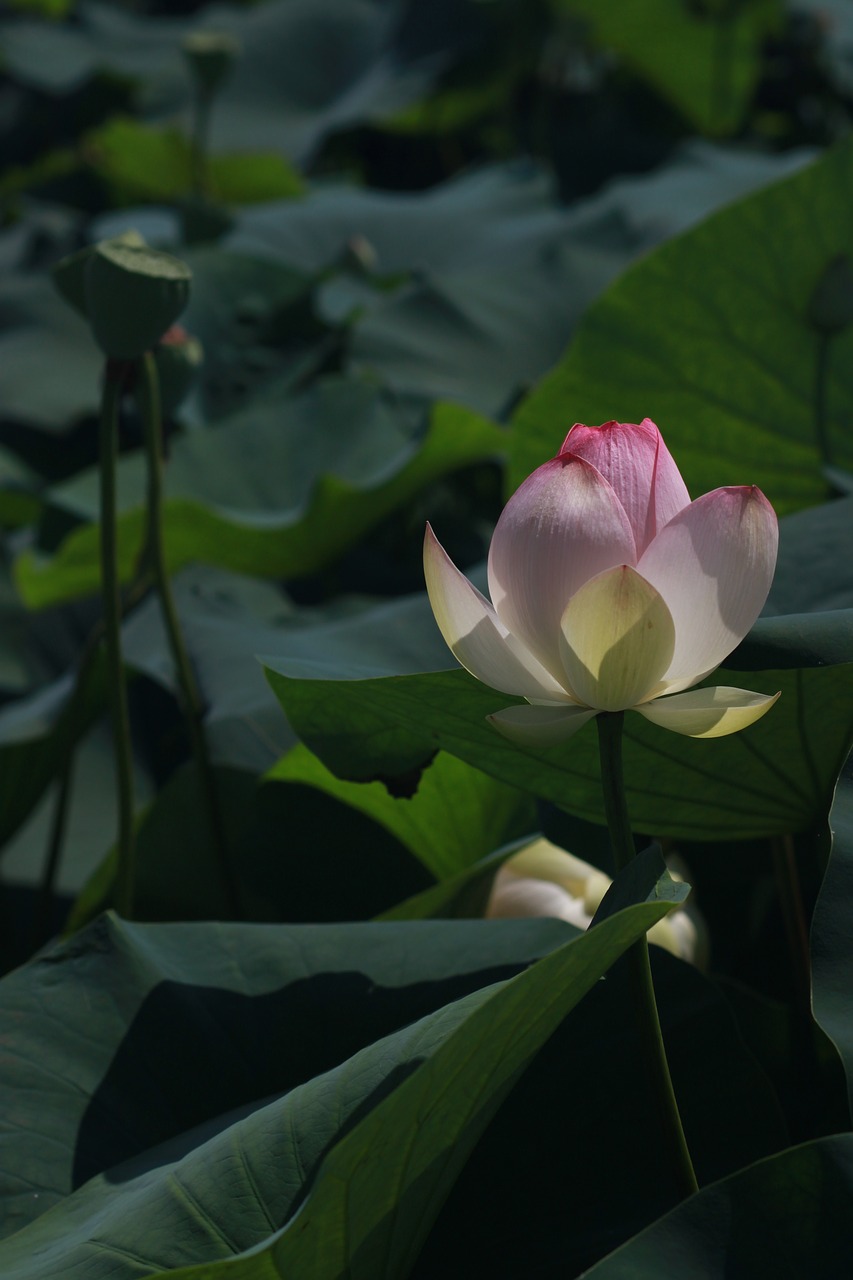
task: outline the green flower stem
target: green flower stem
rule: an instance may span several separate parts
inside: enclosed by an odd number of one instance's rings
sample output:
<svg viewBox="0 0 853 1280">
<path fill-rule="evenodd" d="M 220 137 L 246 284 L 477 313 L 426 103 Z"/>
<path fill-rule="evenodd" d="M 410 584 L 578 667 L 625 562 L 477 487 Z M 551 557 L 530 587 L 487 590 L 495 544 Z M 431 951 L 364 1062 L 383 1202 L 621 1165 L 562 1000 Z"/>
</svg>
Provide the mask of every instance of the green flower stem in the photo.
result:
<svg viewBox="0 0 853 1280">
<path fill-rule="evenodd" d="M 104 640 L 105 628 L 103 620 L 99 620 L 91 630 L 82 648 L 71 693 L 56 730 L 62 739 L 62 760 L 59 770 L 59 786 L 49 834 L 46 859 L 39 889 L 39 903 L 34 918 L 30 950 L 35 951 L 50 935 L 56 882 L 65 838 L 76 749 L 79 735 L 75 727 L 88 722 L 86 706 L 94 669 Z M 121 618 L 145 596 L 151 585 L 147 575 L 141 575 L 128 589 L 121 603 Z"/>
<path fill-rule="evenodd" d="M 108 689 L 110 694 L 117 781 L 118 819 L 116 909 L 125 918 L 132 918 L 135 869 L 135 841 L 132 754 L 127 696 L 121 649 L 121 605 L 117 551 L 116 480 L 119 410 L 123 387 L 132 367 L 127 362 L 108 359 L 105 366 L 100 422 L 100 433 L 101 581 Z"/>
<path fill-rule="evenodd" d="M 729 118 L 733 106 L 732 97 L 732 67 L 734 52 L 734 15 L 732 6 L 726 2 L 713 17 L 713 43 L 711 77 L 711 98 L 710 102 L 711 118 L 711 125 L 719 127 Z"/>
<path fill-rule="evenodd" d="M 804 907 L 793 838 L 789 835 L 772 837 L 771 842 L 775 880 L 785 931 L 791 965 L 796 1010 L 804 1026 L 810 1028 L 812 1020 L 811 1009 L 811 966 L 808 927 Z"/>
<path fill-rule="evenodd" d="M 164 544 L 162 503 L 162 432 L 158 373 L 153 355 L 149 351 L 137 363 L 137 396 L 143 423 L 148 465 L 147 518 L 146 548 L 181 694 L 182 708 L 188 728 L 192 753 L 195 761 L 207 810 L 211 837 L 227 905 L 232 918 L 241 918 L 240 900 L 227 851 L 219 802 L 202 722 L 204 706 L 188 654 L 173 597 Z"/>
<path fill-rule="evenodd" d="M 202 200 L 208 193 L 209 178 L 208 167 L 209 135 L 213 101 L 213 94 L 202 86 L 197 84 L 194 92 L 193 115 L 190 148 L 190 164 L 191 196 Z"/>
<path fill-rule="evenodd" d="M 46 861 L 41 880 L 37 905 L 34 911 L 30 939 L 29 952 L 33 952 L 51 936 L 51 926 L 54 907 L 54 891 L 65 837 L 73 777 L 75 754 L 73 748 L 69 745 L 63 760 L 59 777 L 58 790 L 50 828 Z"/>
<path fill-rule="evenodd" d="M 649 959 L 648 942 L 645 936 L 626 951 L 625 961 L 637 1017 L 642 1061 L 659 1117 L 661 1141 L 667 1146 L 676 1185 L 684 1199 L 699 1189 L 686 1141 L 670 1074 L 658 1013 Z M 624 712 L 604 712 L 597 715 L 602 783 L 605 811 L 616 871 L 625 868 L 635 856 L 635 852 L 625 796 L 622 760 L 622 736 Z"/>
</svg>

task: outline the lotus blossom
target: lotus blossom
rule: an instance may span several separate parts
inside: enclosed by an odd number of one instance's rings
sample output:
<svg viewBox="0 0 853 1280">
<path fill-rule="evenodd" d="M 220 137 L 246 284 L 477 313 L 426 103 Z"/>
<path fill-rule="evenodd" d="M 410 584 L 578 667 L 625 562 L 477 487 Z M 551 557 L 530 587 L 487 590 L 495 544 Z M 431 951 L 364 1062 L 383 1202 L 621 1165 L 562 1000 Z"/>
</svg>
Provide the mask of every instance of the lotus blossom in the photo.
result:
<svg viewBox="0 0 853 1280">
<path fill-rule="evenodd" d="M 730 687 L 692 689 L 738 645 L 759 615 L 773 579 L 779 530 L 772 506 L 756 486 L 723 487 L 691 501 L 685 483 L 655 424 L 647 418 L 639 424 L 608 422 L 597 428 L 575 424 L 556 456 L 532 473 L 509 500 L 495 528 L 488 559 L 489 602 L 452 563 L 427 524 L 424 553 L 426 583 L 432 609 L 444 639 L 461 665 L 486 685 L 528 700 L 487 717 L 497 730 L 517 742 L 545 746 L 567 739 L 598 713 L 632 709 L 658 725 L 691 737 L 717 737 L 741 730 L 764 715 L 777 698 Z"/>
<path fill-rule="evenodd" d="M 507 860 L 497 872 L 484 912 L 486 919 L 507 918 L 550 917 L 564 920 L 583 930 L 587 929 L 612 882 L 608 876 L 587 862 L 559 848 L 543 837 L 538 837 Z M 687 901 L 673 906 L 669 914 L 655 924 L 648 932 L 649 941 L 702 968 L 707 967 L 708 949 L 707 926 L 699 911 L 692 905 L 692 892 Z M 669 868 L 675 879 L 684 880 L 683 869 L 675 859 L 669 859 Z"/>
</svg>

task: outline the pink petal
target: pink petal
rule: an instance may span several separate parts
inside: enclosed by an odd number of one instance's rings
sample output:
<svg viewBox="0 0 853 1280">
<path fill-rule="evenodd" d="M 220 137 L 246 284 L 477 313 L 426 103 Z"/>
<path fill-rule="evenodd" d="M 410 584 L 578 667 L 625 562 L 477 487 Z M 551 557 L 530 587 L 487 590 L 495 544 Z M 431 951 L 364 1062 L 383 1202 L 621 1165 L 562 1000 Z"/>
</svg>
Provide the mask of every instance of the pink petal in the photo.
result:
<svg viewBox="0 0 853 1280">
<path fill-rule="evenodd" d="M 778 527 L 775 513 L 762 492 L 753 486 L 722 488 L 701 497 L 676 515 L 651 543 L 637 565 L 638 572 L 661 593 L 675 622 L 676 644 L 672 660 L 664 678 L 667 690 L 674 692 L 689 686 L 720 664 L 750 629 L 764 605 L 772 580 L 778 544 Z"/>
<path fill-rule="evenodd" d="M 437 540 L 428 524 L 424 542 L 424 569 L 428 594 L 436 621 L 447 644 L 461 665 L 479 680 L 505 693 L 541 699 L 568 700 L 568 695 L 531 654 L 509 635 L 490 604 L 455 566 Z"/>
<path fill-rule="evenodd" d="M 612 486 L 627 514 L 632 527 L 639 557 L 655 536 L 676 514 L 690 503 L 689 493 L 656 425 L 647 418 L 639 424 L 608 422 L 597 428 L 576 424 L 568 434 L 561 450 L 582 458 L 594 465 Z"/>
<path fill-rule="evenodd" d="M 517 705 L 506 708 L 487 717 L 488 722 L 504 736 L 520 745 L 535 747 L 546 747 L 558 744 L 570 738 L 592 718 L 597 714 L 597 710 L 578 707 Z"/>
<path fill-rule="evenodd" d="M 713 688 L 703 688 L 657 699 L 634 709 L 655 724 L 686 736 L 705 738 L 724 736 L 742 730 L 758 720 L 775 704 L 781 694 L 765 695 L 730 687 L 721 686 Z"/>
<path fill-rule="evenodd" d="M 560 620 L 567 603 L 578 588 L 595 575 L 618 564 L 636 564 L 635 543 L 628 519 L 611 486 L 592 465 L 567 453 L 542 465 L 526 480 L 507 503 L 495 529 L 490 549 L 488 572 L 490 594 L 501 622 L 532 651 L 558 682 L 564 677 L 560 656 Z"/>
</svg>

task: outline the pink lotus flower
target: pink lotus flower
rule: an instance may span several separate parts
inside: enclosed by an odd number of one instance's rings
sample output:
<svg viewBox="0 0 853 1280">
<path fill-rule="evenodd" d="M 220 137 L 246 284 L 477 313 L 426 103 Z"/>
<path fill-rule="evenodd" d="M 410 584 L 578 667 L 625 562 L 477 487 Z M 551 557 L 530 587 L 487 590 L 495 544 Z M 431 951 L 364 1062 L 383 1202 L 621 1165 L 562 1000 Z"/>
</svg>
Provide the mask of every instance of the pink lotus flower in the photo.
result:
<svg viewBox="0 0 853 1280">
<path fill-rule="evenodd" d="M 491 605 L 453 564 L 427 525 L 424 554 L 427 591 L 441 633 L 460 664 L 484 684 L 528 700 L 487 717 L 505 736 L 523 743 L 545 745 L 565 740 L 601 711 L 635 710 L 656 724 L 692 737 L 715 737 L 738 731 L 762 717 L 777 698 L 725 686 L 685 692 L 715 669 L 746 635 L 766 601 L 776 561 L 778 534 L 775 512 L 756 486 L 722 487 L 691 502 L 685 484 L 656 426 L 647 418 L 640 425 L 609 422 L 600 427 L 573 426 L 558 455 L 531 474 L 507 503 L 494 531 L 487 565 Z"/>
</svg>

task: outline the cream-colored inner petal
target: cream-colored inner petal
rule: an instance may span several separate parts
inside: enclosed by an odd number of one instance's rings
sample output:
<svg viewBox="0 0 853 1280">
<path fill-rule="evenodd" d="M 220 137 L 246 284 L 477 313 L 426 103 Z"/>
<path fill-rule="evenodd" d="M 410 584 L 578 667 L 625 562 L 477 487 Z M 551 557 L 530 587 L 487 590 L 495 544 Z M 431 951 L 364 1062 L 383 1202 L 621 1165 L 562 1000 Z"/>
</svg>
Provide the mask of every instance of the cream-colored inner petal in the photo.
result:
<svg viewBox="0 0 853 1280">
<path fill-rule="evenodd" d="M 675 646 L 675 628 L 669 609 L 658 591 L 630 566 L 624 565 L 606 571 L 583 585 L 569 602 L 561 618 L 560 654 L 572 691 L 585 704 L 600 710 L 613 711 L 628 709 L 647 697 L 659 682 L 671 662 Z"/>
</svg>

